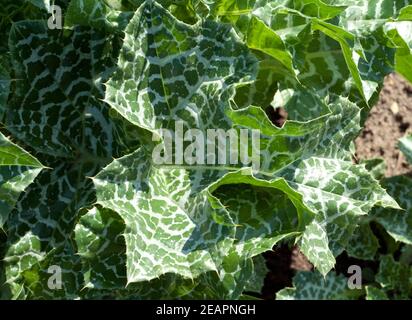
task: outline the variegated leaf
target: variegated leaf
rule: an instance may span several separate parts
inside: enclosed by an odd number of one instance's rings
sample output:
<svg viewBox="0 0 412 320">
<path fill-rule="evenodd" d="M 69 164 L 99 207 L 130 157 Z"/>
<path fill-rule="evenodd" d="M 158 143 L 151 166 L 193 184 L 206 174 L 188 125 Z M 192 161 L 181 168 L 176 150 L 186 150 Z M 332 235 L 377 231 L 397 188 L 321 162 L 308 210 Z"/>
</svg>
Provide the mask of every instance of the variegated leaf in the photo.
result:
<svg viewBox="0 0 412 320">
<path fill-rule="evenodd" d="M 276 293 L 276 299 L 281 300 L 348 300 L 353 294 L 348 287 L 347 280 L 344 276 L 333 273 L 329 273 L 325 278 L 320 273 L 314 272 L 298 272 L 293 279 L 294 287 L 283 289 Z M 360 293 L 354 292 L 355 295 Z"/>
<path fill-rule="evenodd" d="M 126 237 L 129 281 L 149 280 L 166 272 L 176 272 L 189 278 L 209 270 L 207 259 L 198 250 L 194 253 L 182 251 L 187 242 L 197 242 L 205 236 L 212 238 L 214 246 L 222 241 L 214 234 L 196 234 L 196 230 L 207 220 L 206 216 L 226 215 L 228 211 L 217 207 L 210 208 L 209 202 L 214 200 L 208 194 L 208 187 L 214 183 L 213 190 L 220 184 L 239 183 L 243 180 L 252 185 L 261 185 L 282 190 L 290 197 L 299 210 L 311 211 L 317 214 L 316 220 L 325 228 L 333 241 L 333 250 L 339 254 L 357 223 L 357 216 L 365 214 L 375 205 L 398 207 L 396 203 L 387 195 L 362 167 L 353 166 L 348 159 L 349 142 L 358 132 L 359 110 L 347 100 L 342 99 L 332 106 L 333 112 L 326 121 L 320 118 L 307 123 L 290 122 L 282 129 L 274 128 L 259 108 L 249 108 L 235 111 L 230 108 L 228 101 L 234 94 L 234 86 L 252 77 L 256 69 L 255 59 L 246 54 L 239 60 L 232 60 L 235 52 L 246 52 L 230 29 L 208 21 L 202 25 L 191 27 L 178 21 L 165 10 L 156 4 L 148 3 L 141 6 L 127 28 L 125 40 L 120 56 L 117 70 L 108 84 L 105 101 L 130 122 L 143 129 L 160 135 L 162 128 L 175 129 L 175 121 L 182 121 L 184 129 L 195 127 L 204 131 L 213 127 L 209 119 L 215 119 L 212 124 L 226 130 L 235 127 L 261 130 L 262 163 L 254 178 L 236 178 L 239 173 L 233 172 L 224 179 L 219 181 L 226 172 L 236 170 L 241 166 L 218 167 L 182 165 L 178 163 L 170 167 L 153 165 L 149 159 L 151 152 L 150 144 L 129 156 L 115 161 L 94 179 L 98 192 L 98 203 L 117 212 L 128 225 Z M 174 248 L 167 247 L 172 264 L 166 264 L 156 255 L 145 261 L 142 256 L 144 248 L 131 252 L 132 248 L 139 247 L 143 239 L 153 238 L 154 232 L 147 221 L 150 217 L 149 212 L 158 212 L 159 218 L 169 214 L 170 223 L 164 225 L 163 230 L 170 229 L 164 239 L 175 239 L 170 227 L 179 220 L 186 239 L 174 240 Z M 265 246 L 269 247 L 276 242 L 268 237 L 268 244 L 254 245 L 256 252 L 248 250 L 250 257 L 261 252 Z M 223 46 L 218 45 L 211 34 L 229 38 Z M 233 63 L 237 72 L 228 74 L 228 61 Z M 204 217 L 199 221 L 195 221 L 200 211 Z M 179 186 L 170 184 L 177 178 L 180 182 Z M 218 68 L 213 57 L 220 56 Z M 296 191 L 303 195 L 300 199 L 293 195 Z M 167 45 L 169 56 L 162 53 Z M 253 237 L 257 237 L 257 232 L 251 229 Z M 236 239 L 248 237 L 245 228 L 245 234 Z M 204 240 L 203 249 L 210 245 Z M 291 228 L 286 234 L 298 230 Z M 204 41 L 209 41 L 207 50 Z M 167 185 L 161 187 L 160 180 Z M 157 248 L 149 252 L 160 252 Z M 162 245 L 159 241 L 155 248 Z M 201 256 L 203 262 L 198 264 Z M 137 216 L 144 220 L 136 220 Z"/>
<path fill-rule="evenodd" d="M 134 13 L 130 11 L 118 10 L 123 9 L 122 7 L 118 8 L 115 3 L 92 0 L 72 0 L 67 9 L 65 24 L 68 27 L 79 26 L 91 26 L 98 30 L 109 30 L 115 33 L 119 33 L 125 28 L 133 14 Z"/>
<path fill-rule="evenodd" d="M 36 156 L 50 168 L 33 177 L 13 195 L 8 207 L 7 236 L 0 234 L 0 281 L 7 281 L 1 289 L 5 296 L 16 298 L 154 299 L 158 298 L 205 299 L 237 299 L 248 289 L 258 291 L 263 275 L 257 273 L 256 265 L 262 265 L 260 254 L 284 239 L 294 238 L 301 241 L 302 250 L 323 276 L 333 268 L 336 256 L 346 249 L 351 256 L 370 260 L 375 255 L 377 243 L 368 225 L 370 220 L 379 221 L 396 240 L 410 243 L 409 211 L 403 212 L 364 165 L 353 165 L 351 143 L 359 133 L 360 107 L 373 104 L 385 75 L 395 67 L 405 70 L 410 52 L 409 29 L 410 12 L 405 1 L 396 1 L 391 8 L 386 0 L 373 1 L 374 7 L 361 0 L 323 2 L 318 0 L 278 1 L 194 0 L 168 1 L 72 0 L 66 13 L 67 0 L 59 1 L 65 11 L 65 30 L 48 30 L 45 17 L 50 1 L 32 0 L 26 14 L 12 16 L 13 22 L 33 16 L 44 20 L 15 22 L 10 39 L 12 68 L 0 69 L 0 111 L 6 114 L 5 127 L 17 141 L 30 146 Z M 164 129 L 183 130 L 194 128 L 203 133 L 210 129 L 259 131 L 259 161 L 227 164 L 191 163 L 179 158 L 179 149 L 172 152 L 173 164 L 158 164 L 152 156 L 165 140 Z M 360 292 L 349 292 L 344 277 L 330 272 L 324 279 L 320 273 L 297 273 L 295 287 L 282 290 L 277 297 L 298 299 L 357 298 Z M 274 108 L 285 107 L 291 119 L 280 128 L 274 127 L 263 111 L 271 102 Z M 398 187 L 405 180 L 386 181 L 385 186 L 403 208 L 409 210 L 408 189 Z M 64 282 L 58 290 L 50 286 L 50 270 L 59 267 Z M 7 38 L 11 24 L 1 25 L 5 21 L 0 9 L 0 39 Z M 382 264 L 379 280 L 385 287 L 398 289 L 398 285 L 388 285 L 385 268 Z M 247 151 L 253 150 L 254 138 L 247 138 Z M 406 291 L 402 288 L 396 296 L 403 297 Z M 368 216 L 373 207 L 382 207 Z M 28 167 L 40 171 L 42 167 Z"/>
<path fill-rule="evenodd" d="M 11 81 L 9 72 L 1 65 L 1 59 L 0 61 L 0 120 L 3 119 L 8 99 L 10 90 L 10 85 Z"/>
<path fill-rule="evenodd" d="M 9 214 L 15 205 L 20 195 L 35 178 L 44 167 L 39 161 L 27 152 L 0 133 L 0 228 L 3 227 Z"/>
<path fill-rule="evenodd" d="M 381 289 L 371 286 L 367 286 L 365 287 L 366 293 L 366 300 L 389 300 L 385 292 Z"/>
<path fill-rule="evenodd" d="M 102 83 L 110 71 L 116 48 L 109 45 L 105 35 L 89 28 L 76 27 L 67 38 L 61 30 L 49 30 L 45 22 L 37 21 L 25 21 L 14 24 L 10 36 L 11 50 L 13 58 L 15 75 L 19 80 L 16 84 L 16 88 L 8 109 L 6 123 L 8 129 L 19 139 L 32 146 L 39 152 L 64 158 L 100 157 L 104 162 L 117 152 L 116 138 L 117 134 L 115 126 L 108 116 L 108 107 L 98 99 L 103 95 Z"/>
<path fill-rule="evenodd" d="M 372 218 L 379 222 L 395 240 L 407 243 L 412 245 L 412 179 L 407 176 L 396 176 L 394 177 L 388 178 L 383 181 L 383 185 L 398 203 L 403 210 L 393 210 L 377 208 L 377 209 L 373 211 Z"/>
<path fill-rule="evenodd" d="M 314 221 L 309 225 L 307 226 L 303 234 L 302 239 L 300 244 L 300 248 L 302 252 L 314 265 L 318 269 L 321 274 L 325 276 L 334 266 L 336 261 L 329 247 L 329 243 L 328 238 L 326 231 L 320 224 Z"/>
<path fill-rule="evenodd" d="M 120 40 L 113 34 L 100 32 L 87 27 L 76 27 L 67 33 L 57 30 L 49 30 L 45 21 L 23 21 L 15 24 L 12 29 L 10 41 L 15 74 L 18 79 L 15 90 L 7 107 L 7 129 L 15 134 L 17 138 L 32 146 L 38 156 L 51 168 L 40 173 L 19 200 L 10 216 L 7 226 L 8 236 L 5 257 L 5 271 L 8 275 L 8 282 L 16 282 L 19 286 L 12 288 L 12 295 L 20 294 L 22 287 L 26 296 L 28 287 L 32 288 L 32 295 L 40 297 L 77 297 L 83 280 L 72 269 L 80 270 L 81 265 L 74 248 L 71 247 L 72 235 L 79 209 L 92 205 L 95 198 L 92 181 L 88 177 L 93 176 L 116 155 L 121 154 L 129 149 L 125 145 L 130 139 L 125 133 L 125 124 L 117 126 L 116 119 L 109 116 L 109 107 L 101 101 L 104 91 L 103 83 L 111 73 L 116 53 L 116 42 Z M 66 270 L 72 280 L 68 285 L 68 291 L 48 291 L 47 286 L 47 271 L 53 261 L 61 262 L 60 267 Z M 34 240 L 40 243 L 39 253 L 27 263 L 24 253 L 25 248 Z M 24 277 L 33 274 L 42 279 L 37 286 Z"/>
<path fill-rule="evenodd" d="M 405 264 L 395 261 L 393 257 L 389 255 L 381 257 L 379 271 L 376 277 L 376 281 L 386 290 L 391 290 L 397 299 L 408 299 L 412 293 L 412 286 L 411 269 L 409 265 Z"/>
<path fill-rule="evenodd" d="M 265 278 L 269 270 L 268 269 L 266 265 L 266 261 L 264 257 L 262 255 L 258 255 L 253 258 L 253 267 L 254 265 L 253 275 L 249 281 L 245 288 L 245 291 L 249 292 L 253 292 L 260 293 L 262 290 L 264 283 Z"/>
<path fill-rule="evenodd" d="M 349 256 L 364 260 L 374 260 L 374 259 L 379 248 L 379 242 L 378 240 L 372 231 L 368 223 L 362 223 L 354 232 L 347 246 L 346 251 L 348 252 Z"/>
</svg>

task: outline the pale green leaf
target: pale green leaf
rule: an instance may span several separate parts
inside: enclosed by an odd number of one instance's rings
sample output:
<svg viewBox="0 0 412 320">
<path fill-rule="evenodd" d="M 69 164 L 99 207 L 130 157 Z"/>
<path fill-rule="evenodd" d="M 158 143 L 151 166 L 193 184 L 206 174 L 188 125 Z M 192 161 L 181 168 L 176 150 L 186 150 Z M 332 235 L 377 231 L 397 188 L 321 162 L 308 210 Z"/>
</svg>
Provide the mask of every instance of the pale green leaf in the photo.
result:
<svg viewBox="0 0 412 320">
<path fill-rule="evenodd" d="M 86 26 L 91 26 L 99 30 L 116 32 L 120 32 L 125 28 L 132 16 L 134 12 L 117 10 L 116 5 L 106 1 L 88 0 L 72 0 L 67 9 L 65 20 L 65 25 L 68 27 L 79 26 L 77 25 Z"/>
<path fill-rule="evenodd" d="M 329 243 L 328 238 L 326 231 L 320 224 L 314 221 L 308 226 L 307 226 L 301 240 L 300 247 L 303 254 L 313 263 L 315 268 L 324 276 L 334 267 L 336 261 L 332 253 L 329 248 L 328 243 Z"/>
</svg>

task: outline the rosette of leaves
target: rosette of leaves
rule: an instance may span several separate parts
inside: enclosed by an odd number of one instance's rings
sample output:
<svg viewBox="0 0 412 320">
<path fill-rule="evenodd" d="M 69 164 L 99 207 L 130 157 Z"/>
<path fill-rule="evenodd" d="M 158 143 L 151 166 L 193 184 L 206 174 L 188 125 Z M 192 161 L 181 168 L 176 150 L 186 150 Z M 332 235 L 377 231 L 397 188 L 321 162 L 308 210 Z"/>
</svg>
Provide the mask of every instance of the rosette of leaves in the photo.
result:
<svg viewBox="0 0 412 320">
<path fill-rule="evenodd" d="M 1 76 L 9 93 L 0 96 L 4 115 L 4 131 L 38 158 L 46 168 L 32 177 L 32 183 L 19 188 L 4 222 L 5 236 L 0 237 L 3 258 L 0 270 L 5 296 L 15 298 L 87 298 L 147 299 L 152 298 L 238 299 L 244 292 L 257 291 L 254 281 L 261 283 L 263 266 L 260 254 L 285 239 L 299 243 L 304 253 L 322 275 L 328 274 L 335 264 L 335 257 L 345 250 L 361 225 L 374 207 L 399 209 L 398 204 L 363 165 L 355 165 L 351 159 L 351 143 L 360 130 L 361 110 L 379 90 L 385 72 L 392 71 L 396 47 L 387 47 L 388 38 L 381 25 L 357 34 L 346 26 L 348 6 L 312 1 L 260 1 L 236 2 L 180 1 L 176 2 L 72 0 L 66 9 L 64 30 L 48 30 L 46 20 L 16 22 L 10 29 L 9 48 L 12 64 Z M 172 165 L 158 165 L 151 158 L 163 129 L 174 129 L 176 122 L 182 123 L 184 129 L 260 130 L 260 165 L 258 169 L 245 165 L 207 165 L 176 162 Z M 281 101 L 293 117 L 280 128 L 273 125 L 263 110 L 268 102 L 278 106 Z M 61 269 L 62 289 L 49 287 L 50 269 L 54 265 Z M 362 42 L 375 33 L 383 38 L 373 44 Z M 372 56 L 383 61 L 384 71 L 368 60 Z M 398 12 L 390 12 L 385 18 L 398 17 Z M 398 31 L 392 37 L 406 39 Z M 317 59 L 332 69 L 322 68 Z"/>
</svg>

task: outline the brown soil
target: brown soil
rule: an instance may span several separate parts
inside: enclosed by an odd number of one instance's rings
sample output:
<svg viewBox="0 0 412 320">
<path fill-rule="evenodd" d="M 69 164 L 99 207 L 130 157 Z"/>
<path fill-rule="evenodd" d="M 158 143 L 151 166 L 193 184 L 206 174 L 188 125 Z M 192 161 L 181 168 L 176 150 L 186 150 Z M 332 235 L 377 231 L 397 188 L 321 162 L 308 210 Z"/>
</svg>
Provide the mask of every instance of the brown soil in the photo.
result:
<svg viewBox="0 0 412 320">
<path fill-rule="evenodd" d="M 269 251 L 264 254 L 269 271 L 265 279 L 264 285 L 262 289 L 262 299 L 275 299 L 275 293 L 281 289 L 292 286 L 292 279 L 296 271 L 309 271 L 314 267 L 301 252 L 297 246 L 290 248 L 286 245 L 282 245 L 274 248 L 274 251 Z"/>
<path fill-rule="evenodd" d="M 300 271 L 309 271 L 313 269 L 313 266 L 296 245 L 292 250 L 291 260 L 291 264 L 290 266 L 293 270 Z"/>
<path fill-rule="evenodd" d="M 356 141 L 356 155 L 359 160 L 381 157 L 385 159 L 387 168 L 385 174 L 387 176 L 391 176 L 408 173 L 411 169 L 402 153 L 397 148 L 398 139 L 402 137 L 407 133 L 412 133 L 412 86 L 400 76 L 395 74 L 391 74 L 386 78 L 384 87 L 381 93 L 379 102 L 372 110 L 365 124 L 365 127 Z"/>
<path fill-rule="evenodd" d="M 269 118 L 274 125 L 280 128 L 281 127 L 283 126 L 287 119 L 288 115 L 287 111 L 284 108 L 280 107 L 275 109 L 271 106 L 269 106 L 266 110 L 266 112 Z"/>
</svg>

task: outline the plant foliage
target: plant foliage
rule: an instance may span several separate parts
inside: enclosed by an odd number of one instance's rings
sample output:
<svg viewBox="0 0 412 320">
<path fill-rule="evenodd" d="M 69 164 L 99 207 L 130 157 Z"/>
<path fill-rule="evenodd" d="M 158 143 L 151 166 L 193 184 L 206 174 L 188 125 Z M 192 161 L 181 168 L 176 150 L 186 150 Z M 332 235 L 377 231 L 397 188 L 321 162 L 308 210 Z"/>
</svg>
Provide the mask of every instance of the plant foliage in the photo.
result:
<svg viewBox="0 0 412 320">
<path fill-rule="evenodd" d="M 293 288 L 284 288 L 276 298 L 293 299 L 411 298 L 412 182 L 408 176 L 381 179 L 379 161 L 357 164 L 352 160 L 353 144 L 370 109 L 375 105 L 386 74 L 396 71 L 412 81 L 412 2 L 408 0 L 215 0 L 146 1 L 132 0 L 76 0 L 51 2 L 47 0 L 8 1 L 0 10 L 0 237 L 0 297 L 6 299 L 146 299 L 169 298 L 192 299 L 240 299 L 245 292 L 260 292 L 266 268 L 261 254 L 281 242 L 297 244 L 316 270 L 296 274 Z M 178 120 L 186 129 L 260 129 L 261 166 L 257 169 L 239 164 L 209 166 L 161 165 L 154 163 L 151 155 L 160 142 L 152 139 L 166 129 L 174 129 Z M 361 290 L 348 290 L 346 277 L 333 271 L 338 256 L 344 252 L 357 259 L 378 261 L 379 269 Z M 62 7 L 64 23 L 63 30 L 48 28 L 49 11 L 52 4 Z M 282 127 L 274 126 L 264 111 L 281 107 L 288 111 L 288 119 Z M 50 287 L 50 267 L 61 268 L 62 287 Z M 400 141 L 399 148 L 412 159 L 412 140 L 409 136 Z M 378 233 L 391 249 L 381 252 Z"/>
</svg>

